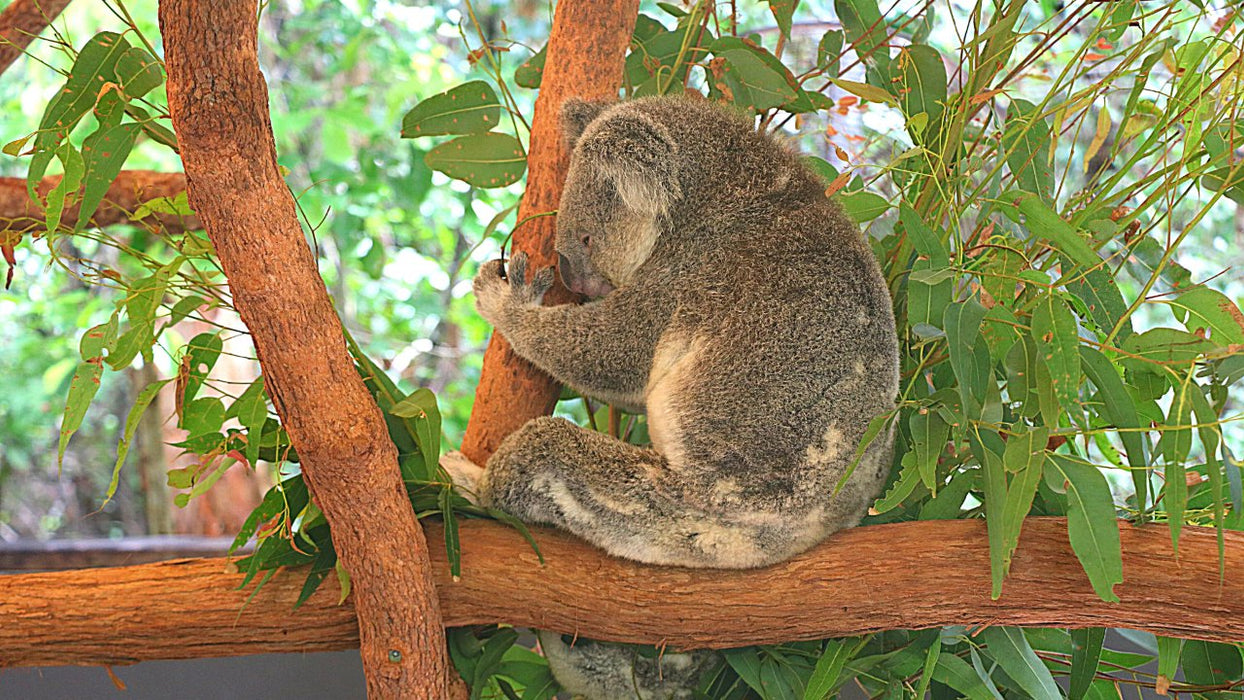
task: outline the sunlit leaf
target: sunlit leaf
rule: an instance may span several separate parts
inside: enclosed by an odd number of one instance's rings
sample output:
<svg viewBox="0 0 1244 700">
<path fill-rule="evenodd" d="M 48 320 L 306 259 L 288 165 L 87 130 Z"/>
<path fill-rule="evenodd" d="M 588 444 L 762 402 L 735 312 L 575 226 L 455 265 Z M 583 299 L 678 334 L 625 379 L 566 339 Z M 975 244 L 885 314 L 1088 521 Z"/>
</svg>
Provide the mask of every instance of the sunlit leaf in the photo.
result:
<svg viewBox="0 0 1244 700">
<path fill-rule="evenodd" d="M 504 187 L 519 181 L 526 168 L 526 156 L 520 143 L 516 138 L 508 134 L 494 132 L 462 136 L 437 146 L 426 154 L 425 161 L 428 166 L 449 176 L 483 188 Z"/>
<path fill-rule="evenodd" d="M 496 92 L 488 82 L 476 80 L 465 83 L 442 93 L 424 99 L 406 114 L 403 119 L 401 133 L 402 138 L 458 134 L 481 134 L 497 127 L 500 119 L 500 105 Z"/>
</svg>

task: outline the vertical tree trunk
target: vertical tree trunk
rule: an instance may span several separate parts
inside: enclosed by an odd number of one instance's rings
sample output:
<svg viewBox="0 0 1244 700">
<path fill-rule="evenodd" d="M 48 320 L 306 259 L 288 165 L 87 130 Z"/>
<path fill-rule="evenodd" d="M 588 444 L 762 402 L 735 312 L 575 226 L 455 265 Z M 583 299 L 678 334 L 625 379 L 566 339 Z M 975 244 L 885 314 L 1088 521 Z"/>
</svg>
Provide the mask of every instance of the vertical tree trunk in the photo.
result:
<svg viewBox="0 0 1244 700">
<path fill-rule="evenodd" d="M 556 6 L 541 85 L 534 112 L 528 155 L 528 184 L 517 214 L 520 222 L 533 215 L 553 211 L 558 207 L 569 157 L 560 134 L 558 115 L 561 103 L 568 97 L 614 99 L 621 85 L 625 54 L 633 33 L 638 11 L 638 0 L 559 0 Z M 535 417 L 551 413 L 561 389 L 551 378 L 515 354 L 503 337 L 494 334 L 486 352 L 472 413 L 461 450 L 477 464 L 484 464 L 504 437 Z M 539 217 L 522 224 L 514 231 L 513 250 L 527 252 L 535 268 L 551 266 L 557 261 L 553 248 L 555 218 Z M 558 282 L 545 298 L 545 304 L 568 303 L 575 297 Z"/>
<path fill-rule="evenodd" d="M 161 398 L 158 394 L 140 419 L 135 436 L 134 458 L 137 463 L 143 499 L 147 535 L 168 534 L 173 531 L 171 507 L 171 500 L 166 483 L 166 472 L 163 445 L 163 417 L 167 414 L 161 407 Z M 160 378 L 153 363 L 144 363 L 140 368 L 128 370 L 131 391 L 129 396 L 134 397 L 147 386 Z"/>
<path fill-rule="evenodd" d="M 169 104 L 186 171 L 189 197 L 216 249 L 238 311 L 252 334 L 271 398 L 301 458 L 304 476 L 329 522 L 337 552 L 352 577 L 369 696 L 379 698 L 447 698 L 450 677 L 439 606 L 433 586 L 426 542 L 417 524 L 398 472 L 396 449 L 388 437 L 380 411 L 367 392 L 348 355 L 341 328 L 296 215 L 294 200 L 278 172 L 265 83 L 257 65 L 257 2 L 232 0 L 161 0 L 159 14 L 166 50 Z"/>
</svg>

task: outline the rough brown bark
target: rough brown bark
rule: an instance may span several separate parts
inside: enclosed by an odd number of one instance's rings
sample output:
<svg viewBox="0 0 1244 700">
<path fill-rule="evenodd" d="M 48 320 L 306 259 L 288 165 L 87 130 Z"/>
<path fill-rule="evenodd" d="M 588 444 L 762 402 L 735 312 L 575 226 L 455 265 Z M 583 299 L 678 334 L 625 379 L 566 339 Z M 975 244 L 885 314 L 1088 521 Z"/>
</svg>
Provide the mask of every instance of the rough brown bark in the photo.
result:
<svg viewBox="0 0 1244 700">
<path fill-rule="evenodd" d="M 433 564 L 446 626 L 499 622 L 559 631 L 596 639 L 687 647 L 727 647 L 950 625 L 1095 626 L 1135 628 L 1163 635 L 1231 642 L 1244 641 L 1244 533 L 1226 532 L 1226 574 L 1220 580 L 1215 532 L 1207 528 L 1185 528 L 1176 560 L 1166 527 L 1121 525 L 1125 582 L 1116 587 L 1119 604 L 1098 600 L 1068 545 L 1065 519 L 1028 519 L 1001 600 L 992 601 L 988 541 L 982 521 L 925 521 L 851 529 L 789 562 L 758 571 L 695 570 L 646 566 L 606 556 L 580 540 L 547 529 L 535 532 L 547 565 L 542 566 L 517 532 L 492 522 L 472 521 L 462 524 L 462 577 L 453 582 L 441 547 L 433 550 Z M 122 663 L 153 659 L 344 649 L 357 644 L 351 606 L 337 606 L 337 587 L 329 582 L 295 613 L 288 611 L 305 577 L 298 569 L 279 574 L 243 609 L 249 591 L 235 591 L 237 578 L 217 559 L 59 573 L 0 576 L 0 666 Z M 427 536 L 439 540 L 439 525 L 428 525 Z"/>
<path fill-rule="evenodd" d="M 0 75 L 22 55 L 24 50 L 62 11 L 69 4 L 70 0 L 13 0 L 0 15 Z"/>
<path fill-rule="evenodd" d="M 439 608 L 422 531 L 418 527 L 399 474 L 396 449 L 388 437 L 380 411 L 367 392 L 347 352 L 342 330 L 296 215 L 295 203 L 278 171 L 266 87 L 257 62 L 257 4 L 232 0 L 161 0 L 158 16 L 166 50 L 169 106 L 187 175 L 190 199 L 216 249 L 238 312 L 251 331 L 270 396 L 301 458 L 303 472 L 331 526 L 336 550 L 353 579 L 363 663 L 370 697 L 383 698 L 447 698 L 450 675 Z M 168 619 L 152 623 L 165 629 Z"/>
<path fill-rule="evenodd" d="M 143 203 L 159 197 L 172 197 L 186 190 L 185 178 L 182 173 L 167 173 L 139 170 L 122 171 L 109 188 L 101 204 L 89 221 L 89 225 L 100 227 L 130 222 L 130 216 Z M 44 211 L 28 197 L 25 178 L 0 178 L 0 231 L 13 231 L 24 233 L 46 229 Z M 154 214 L 135 225 L 145 225 L 154 220 L 166 231 L 173 233 L 202 228 L 196 216 L 180 217 L 163 214 Z M 75 202 L 66 208 L 61 219 L 62 225 L 73 227 L 78 223 L 79 204 Z M 61 181 L 60 175 L 42 179 L 35 190 L 42 199 Z"/>
<path fill-rule="evenodd" d="M 557 209 L 569 157 L 560 134 L 558 118 L 561 103 L 568 97 L 616 99 L 622 80 L 622 68 L 638 13 L 638 0 L 561 0 L 557 3 L 549 39 L 547 58 L 534 111 L 528 157 L 528 184 L 518 211 L 518 221 Z M 504 438 L 533 417 L 551 413 L 561 389 L 551 378 L 515 354 L 503 337 L 494 334 L 485 354 L 474 406 L 461 448 L 464 454 L 482 466 Z M 552 266 L 557 261 L 553 246 L 555 217 L 543 216 L 519 225 L 514 231 L 513 250 L 527 253 L 536 268 Z M 558 282 L 545 298 L 545 304 L 568 303 L 575 297 Z"/>
</svg>

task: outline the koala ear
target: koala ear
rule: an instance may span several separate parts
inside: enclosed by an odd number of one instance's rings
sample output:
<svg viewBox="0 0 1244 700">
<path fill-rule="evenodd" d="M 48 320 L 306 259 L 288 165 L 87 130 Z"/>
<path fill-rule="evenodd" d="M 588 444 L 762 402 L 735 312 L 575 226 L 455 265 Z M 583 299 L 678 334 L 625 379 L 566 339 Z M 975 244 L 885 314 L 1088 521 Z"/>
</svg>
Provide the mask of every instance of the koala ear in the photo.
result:
<svg viewBox="0 0 1244 700">
<path fill-rule="evenodd" d="M 566 140 L 569 149 L 573 150 L 582 134 L 589 124 L 613 103 L 598 101 L 590 101 L 577 98 L 568 98 L 562 104 L 560 110 L 560 122 L 563 135 Z"/>
<path fill-rule="evenodd" d="M 615 111 L 603 119 L 595 121 L 579 142 L 576 155 L 583 163 L 612 181 L 625 205 L 636 212 L 653 216 L 664 214 L 675 199 L 681 196 L 676 167 L 678 148 L 667 128 L 639 111 Z"/>
</svg>

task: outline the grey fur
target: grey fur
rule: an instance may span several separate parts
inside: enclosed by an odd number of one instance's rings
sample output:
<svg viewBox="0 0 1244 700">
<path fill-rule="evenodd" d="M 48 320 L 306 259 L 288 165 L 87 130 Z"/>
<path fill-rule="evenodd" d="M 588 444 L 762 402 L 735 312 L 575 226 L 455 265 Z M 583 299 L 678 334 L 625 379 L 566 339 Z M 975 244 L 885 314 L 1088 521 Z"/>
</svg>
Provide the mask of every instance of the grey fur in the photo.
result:
<svg viewBox="0 0 1244 700">
<path fill-rule="evenodd" d="M 652 449 L 636 447 L 554 418 L 535 419 L 503 442 L 476 485 L 479 499 L 529 522 L 560 526 L 617 556 L 659 565 L 731 568 L 761 567 L 795 556 L 840 529 L 856 525 L 886 480 L 891 460 L 893 435 L 878 437 L 842 490 L 831 497 L 871 419 L 892 409 L 898 388 L 898 348 L 890 298 L 880 270 L 856 225 L 823 194 L 824 186 L 792 154 L 730 112 L 702 100 L 653 98 L 607 105 L 571 101 L 564 109 L 564 130 L 574 149 L 558 216 L 557 249 L 563 278 L 571 288 L 601 297 L 580 306 L 539 306 L 552 280 L 550 269 L 528 274 L 525 257 L 516 254 L 504 280 L 498 262 L 485 264 L 474 281 L 478 309 L 523 357 L 585 395 L 648 414 Z"/>
</svg>

